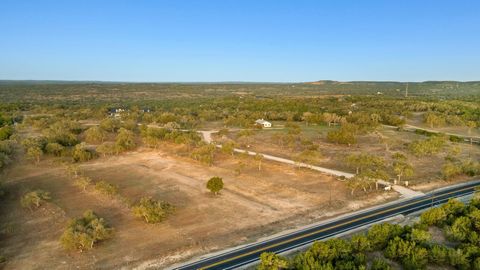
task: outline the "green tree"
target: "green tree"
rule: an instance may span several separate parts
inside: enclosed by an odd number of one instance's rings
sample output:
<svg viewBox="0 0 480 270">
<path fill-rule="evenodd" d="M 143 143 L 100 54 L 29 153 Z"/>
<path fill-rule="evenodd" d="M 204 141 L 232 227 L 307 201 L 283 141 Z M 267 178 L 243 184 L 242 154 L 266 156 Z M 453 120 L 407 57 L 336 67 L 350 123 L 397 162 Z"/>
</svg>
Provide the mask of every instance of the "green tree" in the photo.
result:
<svg viewBox="0 0 480 270">
<path fill-rule="evenodd" d="M 413 166 L 409 163 L 407 162 L 406 157 L 398 153 L 397 154 L 393 156 L 394 160 L 393 165 L 393 169 L 398 178 L 398 181 L 401 181 L 402 176 L 403 177 L 407 178 L 413 176 L 414 170 L 413 171 Z"/>
<path fill-rule="evenodd" d="M 467 217 L 465 216 L 461 216 L 456 219 L 450 228 L 449 233 L 452 239 L 462 242 L 466 241 L 468 237 L 469 237 L 472 230 L 472 224 L 471 220 Z"/>
<path fill-rule="evenodd" d="M 12 134 L 13 136 L 14 131 L 13 127 L 8 125 L 6 126 L 0 127 L 0 141 L 9 139 Z"/>
<path fill-rule="evenodd" d="M 195 149 L 191 152 L 190 156 L 194 159 L 210 166 L 213 164 L 215 152 L 216 152 L 216 146 L 213 144 L 206 144 Z"/>
<path fill-rule="evenodd" d="M 356 174 L 358 174 L 364 170 L 369 169 L 373 170 L 385 167 L 385 162 L 383 158 L 375 156 L 370 154 L 365 154 L 362 153 L 358 154 L 352 154 L 348 156 L 345 160 L 348 166 L 355 168 L 356 172 Z"/>
<path fill-rule="evenodd" d="M 442 176 L 445 180 L 449 180 L 455 176 L 456 176 L 462 173 L 462 167 L 452 162 L 446 162 L 442 167 L 442 172 L 441 170 Z"/>
<path fill-rule="evenodd" d="M 371 270 L 391 270 L 392 268 L 385 260 L 376 258 L 372 261 Z"/>
<path fill-rule="evenodd" d="M 258 267 L 256 268 L 259 270 L 278 270 L 287 269 L 289 268 L 289 264 L 287 260 L 286 259 L 271 252 L 265 252 L 260 255 L 260 263 Z"/>
<path fill-rule="evenodd" d="M 428 232 L 424 230 L 417 229 L 413 228 L 410 234 L 410 240 L 415 242 L 418 244 L 423 244 L 428 242 L 431 238 L 431 234 Z"/>
<path fill-rule="evenodd" d="M 357 141 L 355 132 L 352 131 L 347 129 L 342 126 L 340 129 L 336 130 L 329 131 L 327 134 L 327 140 L 334 143 L 347 145 L 349 146 L 356 143 Z"/>
<path fill-rule="evenodd" d="M 100 122 L 100 128 L 110 132 L 114 132 L 121 127 L 121 122 L 118 120 L 114 118 L 106 118 Z"/>
<path fill-rule="evenodd" d="M 223 189 L 224 185 L 222 178 L 216 176 L 209 179 L 206 185 L 207 189 L 208 189 L 215 195 L 216 195 Z"/>
<path fill-rule="evenodd" d="M 47 146 L 46 144 L 45 149 L 46 153 L 51 154 L 55 156 L 61 156 L 64 151 L 65 151 L 65 147 L 58 143 L 47 143 Z"/>
<path fill-rule="evenodd" d="M 95 153 L 92 150 L 88 149 L 87 145 L 83 142 L 81 143 L 76 145 L 73 150 L 72 155 L 74 161 L 77 162 L 83 162 L 88 161 L 94 158 L 95 157 Z"/>
<path fill-rule="evenodd" d="M 85 140 L 90 143 L 101 143 L 106 139 L 107 135 L 107 133 L 102 129 L 98 126 L 94 126 L 92 127 L 91 127 L 85 131 Z"/>
<path fill-rule="evenodd" d="M 455 267 L 458 269 L 469 269 L 470 267 L 470 262 L 468 256 L 468 254 L 462 251 L 464 250 L 460 249 L 449 249 L 448 252 L 448 260 L 450 265 Z"/>
<path fill-rule="evenodd" d="M 436 244 L 430 248 L 428 257 L 430 262 L 439 265 L 443 265 L 447 263 L 448 259 L 448 248 L 446 248 L 446 247 Z"/>
<path fill-rule="evenodd" d="M 22 207 L 27 208 L 31 210 L 34 208 L 38 208 L 41 204 L 51 199 L 50 194 L 51 193 L 41 190 L 36 190 L 34 191 L 28 192 L 24 194 L 21 198 L 21 203 Z"/>
<path fill-rule="evenodd" d="M 113 234 L 113 229 L 108 226 L 104 219 L 99 217 L 92 211 L 88 209 L 81 218 L 76 218 L 71 220 L 66 229 L 62 235 L 60 239 L 61 244 L 67 249 L 84 251 L 83 250 L 93 249 L 95 243 L 111 238 Z"/>
<path fill-rule="evenodd" d="M 27 158 L 33 160 L 38 164 L 40 161 L 40 159 L 43 154 L 43 152 L 41 148 L 39 147 L 30 147 L 29 149 L 28 147 L 26 154 L 27 154 Z"/>
<path fill-rule="evenodd" d="M 113 155 L 117 153 L 117 149 L 114 143 L 110 142 L 104 142 L 96 148 L 96 151 L 104 156 L 104 157 L 108 155 Z"/>
<path fill-rule="evenodd" d="M 368 230 L 367 237 L 371 244 L 373 248 L 378 250 L 383 249 L 387 246 L 390 240 L 396 237 L 401 235 L 403 232 L 403 228 L 399 225 L 395 224 L 384 223 L 380 224 L 375 224 Z"/>
<path fill-rule="evenodd" d="M 433 208 L 429 209 L 421 214 L 420 219 L 421 223 L 425 224 L 429 226 L 434 225 L 440 225 L 442 224 L 446 221 L 447 217 L 447 213 L 446 213 L 444 208 L 440 207 L 435 207 L 437 208 Z"/>
<path fill-rule="evenodd" d="M 362 234 L 357 234 L 353 236 L 352 237 L 350 241 L 352 246 L 352 247 L 355 252 L 367 252 L 372 250 L 372 247 L 370 242 L 366 236 Z"/>
<path fill-rule="evenodd" d="M 117 149 L 121 151 L 125 151 L 133 149 L 136 145 L 135 140 L 135 135 L 132 131 L 122 128 L 121 128 L 116 138 L 116 142 L 115 142 Z"/>
<path fill-rule="evenodd" d="M 221 151 L 226 154 L 232 155 L 232 156 L 234 155 L 235 143 L 232 141 L 226 141 L 222 146 Z"/>
<path fill-rule="evenodd" d="M 132 207 L 133 214 L 138 217 L 142 218 L 148 223 L 157 223 L 163 221 L 167 216 L 167 215 L 173 211 L 173 206 L 165 202 L 160 202 L 153 199 L 149 197 L 143 197 L 137 204 Z"/>
</svg>

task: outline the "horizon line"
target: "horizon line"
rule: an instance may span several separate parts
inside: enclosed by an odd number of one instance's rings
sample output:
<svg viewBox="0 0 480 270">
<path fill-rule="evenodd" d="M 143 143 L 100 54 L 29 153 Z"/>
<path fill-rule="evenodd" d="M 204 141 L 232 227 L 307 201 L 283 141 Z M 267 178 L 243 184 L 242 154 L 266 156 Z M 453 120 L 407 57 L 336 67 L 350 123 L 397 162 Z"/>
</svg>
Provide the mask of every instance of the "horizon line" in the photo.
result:
<svg viewBox="0 0 480 270">
<path fill-rule="evenodd" d="M 105 80 L 68 80 L 46 79 L 0 79 L 0 82 L 13 82 L 17 83 L 26 82 L 34 83 L 35 82 L 46 83 L 50 82 L 71 83 L 99 83 L 112 84 L 116 83 L 135 84 L 205 84 L 303 84 L 323 82 L 330 83 L 416 83 L 439 82 L 473 83 L 480 82 L 480 80 L 468 80 L 464 81 L 458 80 L 433 80 L 411 81 L 380 80 L 352 80 L 348 81 L 334 80 L 322 79 L 324 80 L 306 81 L 289 81 L 285 82 L 267 81 L 197 81 L 127 81 Z"/>
</svg>

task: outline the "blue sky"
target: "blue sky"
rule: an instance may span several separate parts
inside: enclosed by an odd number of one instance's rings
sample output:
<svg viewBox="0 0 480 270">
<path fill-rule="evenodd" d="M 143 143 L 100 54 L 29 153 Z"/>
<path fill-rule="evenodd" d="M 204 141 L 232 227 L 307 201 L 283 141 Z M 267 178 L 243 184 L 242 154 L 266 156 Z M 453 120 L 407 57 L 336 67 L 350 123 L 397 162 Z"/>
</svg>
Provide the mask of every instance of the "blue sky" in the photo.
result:
<svg viewBox="0 0 480 270">
<path fill-rule="evenodd" d="M 341 1 L 221 0 L 133 1 L 79 1 L 44 1 L 1 0 L 0 8 L 0 79 L 102 80 L 107 81 L 242 81 L 300 82 L 325 79 L 338 80 L 386 80 L 409 81 L 438 80 L 480 80 L 480 1 L 403 0 L 399 1 Z"/>
</svg>

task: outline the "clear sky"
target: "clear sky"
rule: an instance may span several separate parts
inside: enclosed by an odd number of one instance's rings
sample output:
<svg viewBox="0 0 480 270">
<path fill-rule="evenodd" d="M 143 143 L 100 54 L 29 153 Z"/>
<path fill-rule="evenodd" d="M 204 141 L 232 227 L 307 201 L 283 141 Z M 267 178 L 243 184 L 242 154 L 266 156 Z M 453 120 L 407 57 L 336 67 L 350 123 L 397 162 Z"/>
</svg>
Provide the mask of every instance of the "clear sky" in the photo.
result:
<svg viewBox="0 0 480 270">
<path fill-rule="evenodd" d="M 181 0 L 161 1 L 133 0 L 129 1 L 85 0 L 60 1 L 38 0 L 0 0 L 0 79 L 71 80 L 138 81 L 255 81 L 296 82 L 326 79 L 337 80 L 388 80 L 411 81 L 436 80 L 480 80 L 480 1 L 404 0 L 371 1 L 367 0 L 336 1 L 332 0 L 303 1 L 259 0 Z"/>
</svg>

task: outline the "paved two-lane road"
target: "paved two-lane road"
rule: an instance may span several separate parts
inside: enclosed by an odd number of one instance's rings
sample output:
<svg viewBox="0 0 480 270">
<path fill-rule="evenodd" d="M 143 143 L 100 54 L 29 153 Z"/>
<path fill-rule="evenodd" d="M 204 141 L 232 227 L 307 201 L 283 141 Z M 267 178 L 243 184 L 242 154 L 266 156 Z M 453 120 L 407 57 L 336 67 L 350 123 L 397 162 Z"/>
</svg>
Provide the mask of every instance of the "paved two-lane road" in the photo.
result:
<svg viewBox="0 0 480 270">
<path fill-rule="evenodd" d="M 357 212 L 347 216 L 328 222 L 261 242 L 242 247 L 234 250 L 200 260 L 175 268 L 179 270 L 208 269 L 234 269 L 254 262 L 258 260 L 261 253 L 268 252 L 282 253 L 311 243 L 317 240 L 328 238 L 353 229 L 374 223 L 387 218 L 402 214 L 409 214 L 445 202 L 449 199 L 464 196 L 473 193 L 476 187 L 480 185 L 480 181 L 474 181 L 468 183 L 438 190 L 425 195 L 375 208 L 368 210 Z"/>
</svg>

